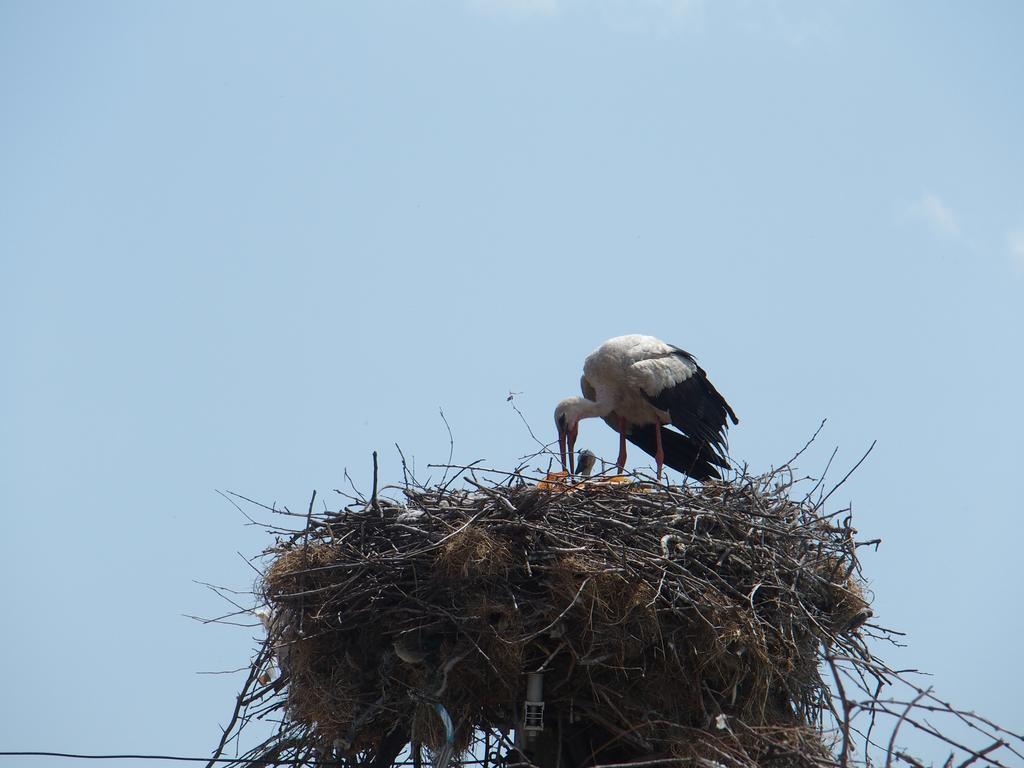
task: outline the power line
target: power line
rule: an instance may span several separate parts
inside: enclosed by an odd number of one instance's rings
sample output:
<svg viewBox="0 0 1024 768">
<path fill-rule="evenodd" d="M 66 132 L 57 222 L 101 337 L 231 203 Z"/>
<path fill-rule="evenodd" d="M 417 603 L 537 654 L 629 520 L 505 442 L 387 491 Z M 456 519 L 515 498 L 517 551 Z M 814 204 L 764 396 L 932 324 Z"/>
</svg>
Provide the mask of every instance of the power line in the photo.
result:
<svg viewBox="0 0 1024 768">
<path fill-rule="evenodd" d="M 0 757 L 52 757 L 72 759 L 97 760 L 157 760 L 187 762 L 199 762 L 209 764 L 220 763 L 274 765 L 297 765 L 306 764 L 306 760 L 271 758 L 218 758 L 162 755 L 120 754 L 83 754 L 41 751 L 0 751 Z M 413 763 L 411 759 L 394 763 L 393 766 L 409 766 Z M 464 761 L 466 765 L 480 764 L 477 761 Z"/>
<path fill-rule="evenodd" d="M 125 759 L 146 760 L 156 760 L 211 763 L 260 764 L 265 765 L 269 763 L 298 765 L 301 761 L 295 760 L 248 759 L 240 758 L 217 758 L 162 755 L 118 754 L 101 755 L 93 754 L 81 754 L 41 751 L 0 751 L 0 757 L 10 757 L 19 756 L 40 757 L 44 756 L 73 759 L 100 760 L 121 760 Z"/>
</svg>

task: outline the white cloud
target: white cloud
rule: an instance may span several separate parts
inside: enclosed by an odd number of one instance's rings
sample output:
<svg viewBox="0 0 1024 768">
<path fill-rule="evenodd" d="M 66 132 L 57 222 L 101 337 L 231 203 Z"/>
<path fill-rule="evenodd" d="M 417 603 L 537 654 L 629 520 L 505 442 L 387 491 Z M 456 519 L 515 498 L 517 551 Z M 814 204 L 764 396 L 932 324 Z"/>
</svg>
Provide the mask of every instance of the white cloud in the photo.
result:
<svg viewBox="0 0 1024 768">
<path fill-rule="evenodd" d="M 702 33 L 713 25 L 728 35 L 739 31 L 751 36 L 800 48 L 828 43 L 835 38 L 840 24 L 836 12 L 844 7 L 842 0 L 831 3 L 794 3 L 783 0 L 462 0 L 465 6 L 477 12 L 512 18 L 543 17 L 578 17 L 586 15 L 598 18 L 614 30 L 662 34 L 671 34 L 683 29 Z"/>
<path fill-rule="evenodd" d="M 552 16 L 564 12 L 596 12 L 607 20 L 628 17 L 638 21 L 688 20 L 704 8 L 706 0 L 466 0 L 469 6 L 477 11 L 512 16 Z"/>
<path fill-rule="evenodd" d="M 930 191 L 925 191 L 922 195 L 912 206 L 912 212 L 919 218 L 926 222 L 931 229 L 938 234 L 946 236 L 958 236 L 961 230 L 955 214 L 951 208 L 936 194 Z"/>
<path fill-rule="evenodd" d="M 1007 246 L 1012 266 L 1019 275 L 1024 275 L 1024 230 L 1014 230 L 1007 233 Z"/>
<path fill-rule="evenodd" d="M 566 4 L 573 3 L 573 10 L 596 13 L 605 26 L 617 33 L 652 35 L 662 37 L 675 34 L 683 29 L 704 31 L 706 0 L 563 0 Z"/>
<path fill-rule="evenodd" d="M 795 3 L 782 0 L 734 0 L 729 9 L 740 28 L 753 37 L 779 41 L 792 47 L 803 48 L 813 45 L 826 44 L 835 37 L 838 28 L 834 12 L 841 9 L 840 3 Z"/>
<path fill-rule="evenodd" d="M 705 4 L 705 0 L 648 0 L 647 5 L 651 8 L 666 14 L 669 18 L 679 19 L 688 18 L 693 14 L 701 11 Z"/>
<path fill-rule="evenodd" d="M 559 0 L 470 0 L 468 4 L 481 11 L 518 16 L 550 16 L 558 13 L 560 4 Z"/>
</svg>

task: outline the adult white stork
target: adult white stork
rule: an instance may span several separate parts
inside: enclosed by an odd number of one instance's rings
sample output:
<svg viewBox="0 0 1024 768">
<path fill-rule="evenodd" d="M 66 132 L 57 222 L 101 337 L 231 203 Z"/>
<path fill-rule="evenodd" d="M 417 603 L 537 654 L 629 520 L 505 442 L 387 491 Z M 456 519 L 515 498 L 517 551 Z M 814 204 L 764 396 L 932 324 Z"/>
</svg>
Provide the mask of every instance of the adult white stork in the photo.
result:
<svg viewBox="0 0 1024 768">
<path fill-rule="evenodd" d="M 570 473 L 575 474 L 574 447 L 581 418 L 601 417 L 620 434 L 620 446 L 617 464 L 620 473 L 625 468 L 627 439 L 655 458 L 659 479 L 665 464 L 697 480 L 721 477 L 719 470 L 728 466 L 723 456 L 729 418 L 736 425 L 738 420 L 733 411 L 689 353 L 651 336 L 627 335 L 607 340 L 585 360 L 581 386 L 584 397 L 571 397 L 561 401 L 554 410 L 563 471 L 568 453 Z M 667 428 L 670 423 L 678 432 Z"/>
</svg>

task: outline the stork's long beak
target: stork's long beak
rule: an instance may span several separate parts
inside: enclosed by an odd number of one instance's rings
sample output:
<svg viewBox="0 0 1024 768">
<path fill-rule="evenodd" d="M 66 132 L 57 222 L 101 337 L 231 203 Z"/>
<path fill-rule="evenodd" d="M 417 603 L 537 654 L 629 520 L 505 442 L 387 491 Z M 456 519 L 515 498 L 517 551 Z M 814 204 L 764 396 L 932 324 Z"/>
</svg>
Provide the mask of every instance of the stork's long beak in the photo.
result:
<svg viewBox="0 0 1024 768">
<path fill-rule="evenodd" d="M 558 438 L 561 464 L 562 470 L 566 471 L 567 453 L 567 433 L 562 423 L 558 423 Z"/>
<path fill-rule="evenodd" d="M 559 448 L 562 470 L 565 471 L 568 463 L 568 470 L 570 474 L 575 474 L 575 453 L 574 448 L 578 433 L 578 423 L 569 428 L 564 417 L 557 422 Z"/>
</svg>

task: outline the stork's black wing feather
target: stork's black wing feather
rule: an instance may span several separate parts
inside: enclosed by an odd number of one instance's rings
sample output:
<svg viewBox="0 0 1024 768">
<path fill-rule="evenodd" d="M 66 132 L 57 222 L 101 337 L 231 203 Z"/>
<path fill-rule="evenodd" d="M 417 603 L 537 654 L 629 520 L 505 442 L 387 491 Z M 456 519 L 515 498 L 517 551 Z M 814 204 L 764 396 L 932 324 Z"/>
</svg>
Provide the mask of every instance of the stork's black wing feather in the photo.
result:
<svg viewBox="0 0 1024 768">
<path fill-rule="evenodd" d="M 718 479 L 722 476 L 718 468 L 727 468 L 728 464 L 711 446 L 699 443 L 687 436 L 667 428 L 651 424 L 640 427 L 634 426 L 627 436 L 629 441 L 653 457 L 656 451 L 656 438 L 655 429 L 661 429 L 662 446 L 666 465 L 697 480 Z"/>
<path fill-rule="evenodd" d="M 733 410 L 708 379 L 706 373 L 696 362 L 693 356 L 681 349 L 673 347 L 673 355 L 680 358 L 694 369 L 694 373 L 685 379 L 653 396 L 648 398 L 651 403 L 670 414 L 672 424 L 693 440 L 704 455 L 712 455 L 719 459 L 726 448 L 726 431 L 729 419 L 736 425 L 738 420 Z M 718 466 L 727 466 L 717 461 Z"/>
</svg>

